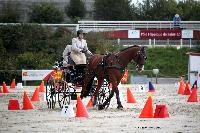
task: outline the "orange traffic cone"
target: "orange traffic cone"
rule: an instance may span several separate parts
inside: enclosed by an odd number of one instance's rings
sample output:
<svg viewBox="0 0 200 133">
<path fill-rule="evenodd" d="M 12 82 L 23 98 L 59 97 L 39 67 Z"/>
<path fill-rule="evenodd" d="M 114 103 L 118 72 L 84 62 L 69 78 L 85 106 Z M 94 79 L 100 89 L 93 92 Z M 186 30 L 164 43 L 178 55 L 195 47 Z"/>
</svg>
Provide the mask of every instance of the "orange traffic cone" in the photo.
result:
<svg viewBox="0 0 200 133">
<path fill-rule="evenodd" d="M 197 96 L 197 88 L 195 84 L 191 94 L 188 99 L 187 102 L 198 102 L 199 100 Z"/>
<path fill-rule="evenodd" d="M 18 100 L 9 100 L 8 109 L 9 110 L 20 110 L 20 108 Z"/>
<path fill-rule="evenodd" d="M 92 97 L 89 101 L 86 107 L 88 108 L 92 108 L 93 106 L 94 96 L 92 96 Z"/>
<path fill-rule="evenodd" d="M 169 117 L 169 113 L 167 111 L 166 105 L 156 105 L 155 113 L 154 114 L 154 118 L 164 118 Z"/>
<path fill-rule="evenodd" d="M 183 95 L 190 95 L 191 93 L 188 81 L 186 83 L 185 89 Z"/>
<path fill-rule="evenodd" d="M 39 92 L 44 92 L 44 81 L 42 81 L 39 87 Z"/>
<path fill-rule="evenodd" d="M 31 99 L 31 101 L 40 101 L 39 98 L 39 88 L 37 87 Z"/>
<path fill-rule="evenodd" d="M 23 110 L 35 109 L 34 108 L 34 107 L 31 102 L 29 98 L 26 93 L 26 91 L 24 91 L 23 105 L 22 111 Z"/>
<path fill-rule="evenodd" d="M 9 90 L 8 90 L 6 85 L 4 81 L 3 84 L 3 93 L 10 93 Z"/>
<path fill-rule="evenodd" d="M 184 92 L 184 82 L 182 78 L 181 78 L 179 87 L 178 94 L 183 94 Z"/>
<path fill-rule="evenodd" d="M 136 101 L 131 92 L 129 88 L 127 88 L 127 103 L 136 103 Z"/>
<path fill-rule="evenodd" d="M 79 97 L 77 97 L 77 106 L 76 117 L 89 117 L 87 110 L 85 106 L 82 102 L 81 98 Z"/>
<path fill-rule="evenodd" d="M 153 118 L 153 109 L 152 102 L 152 98 L 153 97 L 149 96 L 147 101 L 139 117 L 140 118 Z"/>
<path fill-rule="evenodd" d="M 11 89 L 15 89 L 16 87 L 15 79 L 14 78 L 10 86 Z"/>
</svg>

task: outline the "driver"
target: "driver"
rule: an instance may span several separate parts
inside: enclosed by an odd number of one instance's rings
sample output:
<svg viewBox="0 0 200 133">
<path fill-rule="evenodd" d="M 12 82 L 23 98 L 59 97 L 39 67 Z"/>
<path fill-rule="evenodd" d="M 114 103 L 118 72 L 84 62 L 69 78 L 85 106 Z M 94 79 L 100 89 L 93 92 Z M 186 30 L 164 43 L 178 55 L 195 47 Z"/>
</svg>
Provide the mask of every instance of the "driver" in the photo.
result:
<svg viewBox="0 0 200 133">
<path fill-rule="evenodd" d="M 93 55 L 88 49 L 87 44 L 85 39 L 82 38 L 84 38 L 84 34 L 83 30 L 78 30 L 77 33 L 77 37 L 72 39 L 71 53 L 70 55 L 72 59 L 75 63 L 76 64 L 86 64 L 86 55 L 84 54 L 87 54 L 91 56 Z"/>
</svg>

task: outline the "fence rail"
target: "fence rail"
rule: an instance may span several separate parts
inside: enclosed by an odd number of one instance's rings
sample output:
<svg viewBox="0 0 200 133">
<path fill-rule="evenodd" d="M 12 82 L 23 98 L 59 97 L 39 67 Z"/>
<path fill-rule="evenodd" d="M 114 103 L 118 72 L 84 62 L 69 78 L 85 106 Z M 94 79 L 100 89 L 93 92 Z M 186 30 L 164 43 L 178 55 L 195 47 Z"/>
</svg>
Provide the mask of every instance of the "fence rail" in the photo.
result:
<svg viewBox="0 0 200 133">
<path fill-rule="evenodd" d="M 117 30 L 121 30 L 138 29 L 173 29 L 174 27 L 173 21 L 78 21 L 79 27 L 79 28 L 84 29 L 90 31 L 102 31 Z M 180 28 L 185 29 L 200 30 L 200 21 L 181 21 L 180 26 Z"/>
</svg>

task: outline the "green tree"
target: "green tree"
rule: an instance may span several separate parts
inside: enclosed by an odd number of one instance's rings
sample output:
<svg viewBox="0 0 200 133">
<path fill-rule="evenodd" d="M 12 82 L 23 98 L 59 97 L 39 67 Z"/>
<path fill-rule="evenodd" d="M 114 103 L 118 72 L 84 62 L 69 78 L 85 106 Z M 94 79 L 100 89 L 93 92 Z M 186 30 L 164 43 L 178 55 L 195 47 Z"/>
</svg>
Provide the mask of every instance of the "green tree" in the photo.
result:
<svg viewBox="0 0 200 133">
<path fill-rule="evenodd" d="M 31 7 L 30 18 L 30 22 L 37 23 L 61 23 L 63 21 L 63 17 L 64 13 L 55 7 L 53 3 L 43 3 L 38 5 L 34 5 Z"/>
<path fill-rule="evenodd" d="M 19 4 L 18 3 L 14 4 L 12 4 L 9 0 L 7 3 L 3 4 L 2 5 L 1 13 L 0 18 L 0 23 L 16 23 L 19 21 L 20 15 L 18 11 L 17 13 L 19 6 Z"/>
<path fill-rule="evenodd" d="M 178 7 L 180 8 L 182 12 L 181 16 L 182 20 L 187 21 L 199 21 L 200 19 L 200 1 L 190 0 L 184 0 L 186 1 L 181 1 L 178 3 Z"/>
<path fill-rule="evenodd" d="M 178 9 L 176 0 L 143 0 L 143 3 L 139 3 L 138 9 L 139 11 L 139 15 L 141 20 L 149 20 L 153 21 L 160 20 L 160 21 L 165 20 L 172 20 L 173 17 L 176 13 L 181 14 L 181 11 Z"/>
<path fill-rule="evenodd" d="M 137 9 L 138 7 L 138 12 L 140 20 L 151 20 L 152 18 L 152 11 L 151 13 L 152 6 L 150 2 L 150 0 L 143 0 L 143 3 L 139 3 Z"/>
<path fill-rule="evenodd" d="M 180 14 L 180 13 L 177 7 L 177 3 L 176 0 L 152 0 L 152 12 L 151 10 L 153 17 L 152 15 L 153 20 L 166 20 L 171 21 L 173 17 L 176 13 Z"/>
<path fill-rule="evenodd" d="M 77 21 L 81 19 L 85 16 L 86 12 L 85 6 L 83 1 L 81 0 L 70 0 L 70 1 L 69 5 L 65 7 L 65 11 L 68 16 L 72 19 L 72 21 L 77 23 Z"/>
<path fill-rule="evenodd" d="M 130 3 L 132 2 L 129 0 L 95 0 L 94 7 L 94 16 L 96 20 L 133 20 L 133 8 Z"/>
</svg>

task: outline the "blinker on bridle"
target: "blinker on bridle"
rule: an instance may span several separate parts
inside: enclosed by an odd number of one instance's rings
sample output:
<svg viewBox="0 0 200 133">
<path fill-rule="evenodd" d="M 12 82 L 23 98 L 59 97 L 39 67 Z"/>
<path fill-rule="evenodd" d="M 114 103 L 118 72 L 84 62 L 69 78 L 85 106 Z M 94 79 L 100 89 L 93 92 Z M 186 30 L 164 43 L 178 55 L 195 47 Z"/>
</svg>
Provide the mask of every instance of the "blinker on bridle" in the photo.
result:
<svg viewBox="0 0 200 133">
<path fill-rule="evenodd" d="M 138 67 L 139 69 L 139 64 L 140 60 L 145 59 L 146 61 L 147 57 L 143 54 L 145 53 L 143 52 L 140 50 L 139 50 L 136 55 L 136 59 L 137 57 L 136 61 L 134 58 L 132 62 L 134 62 L 137 69 Z"/>
</svg>

